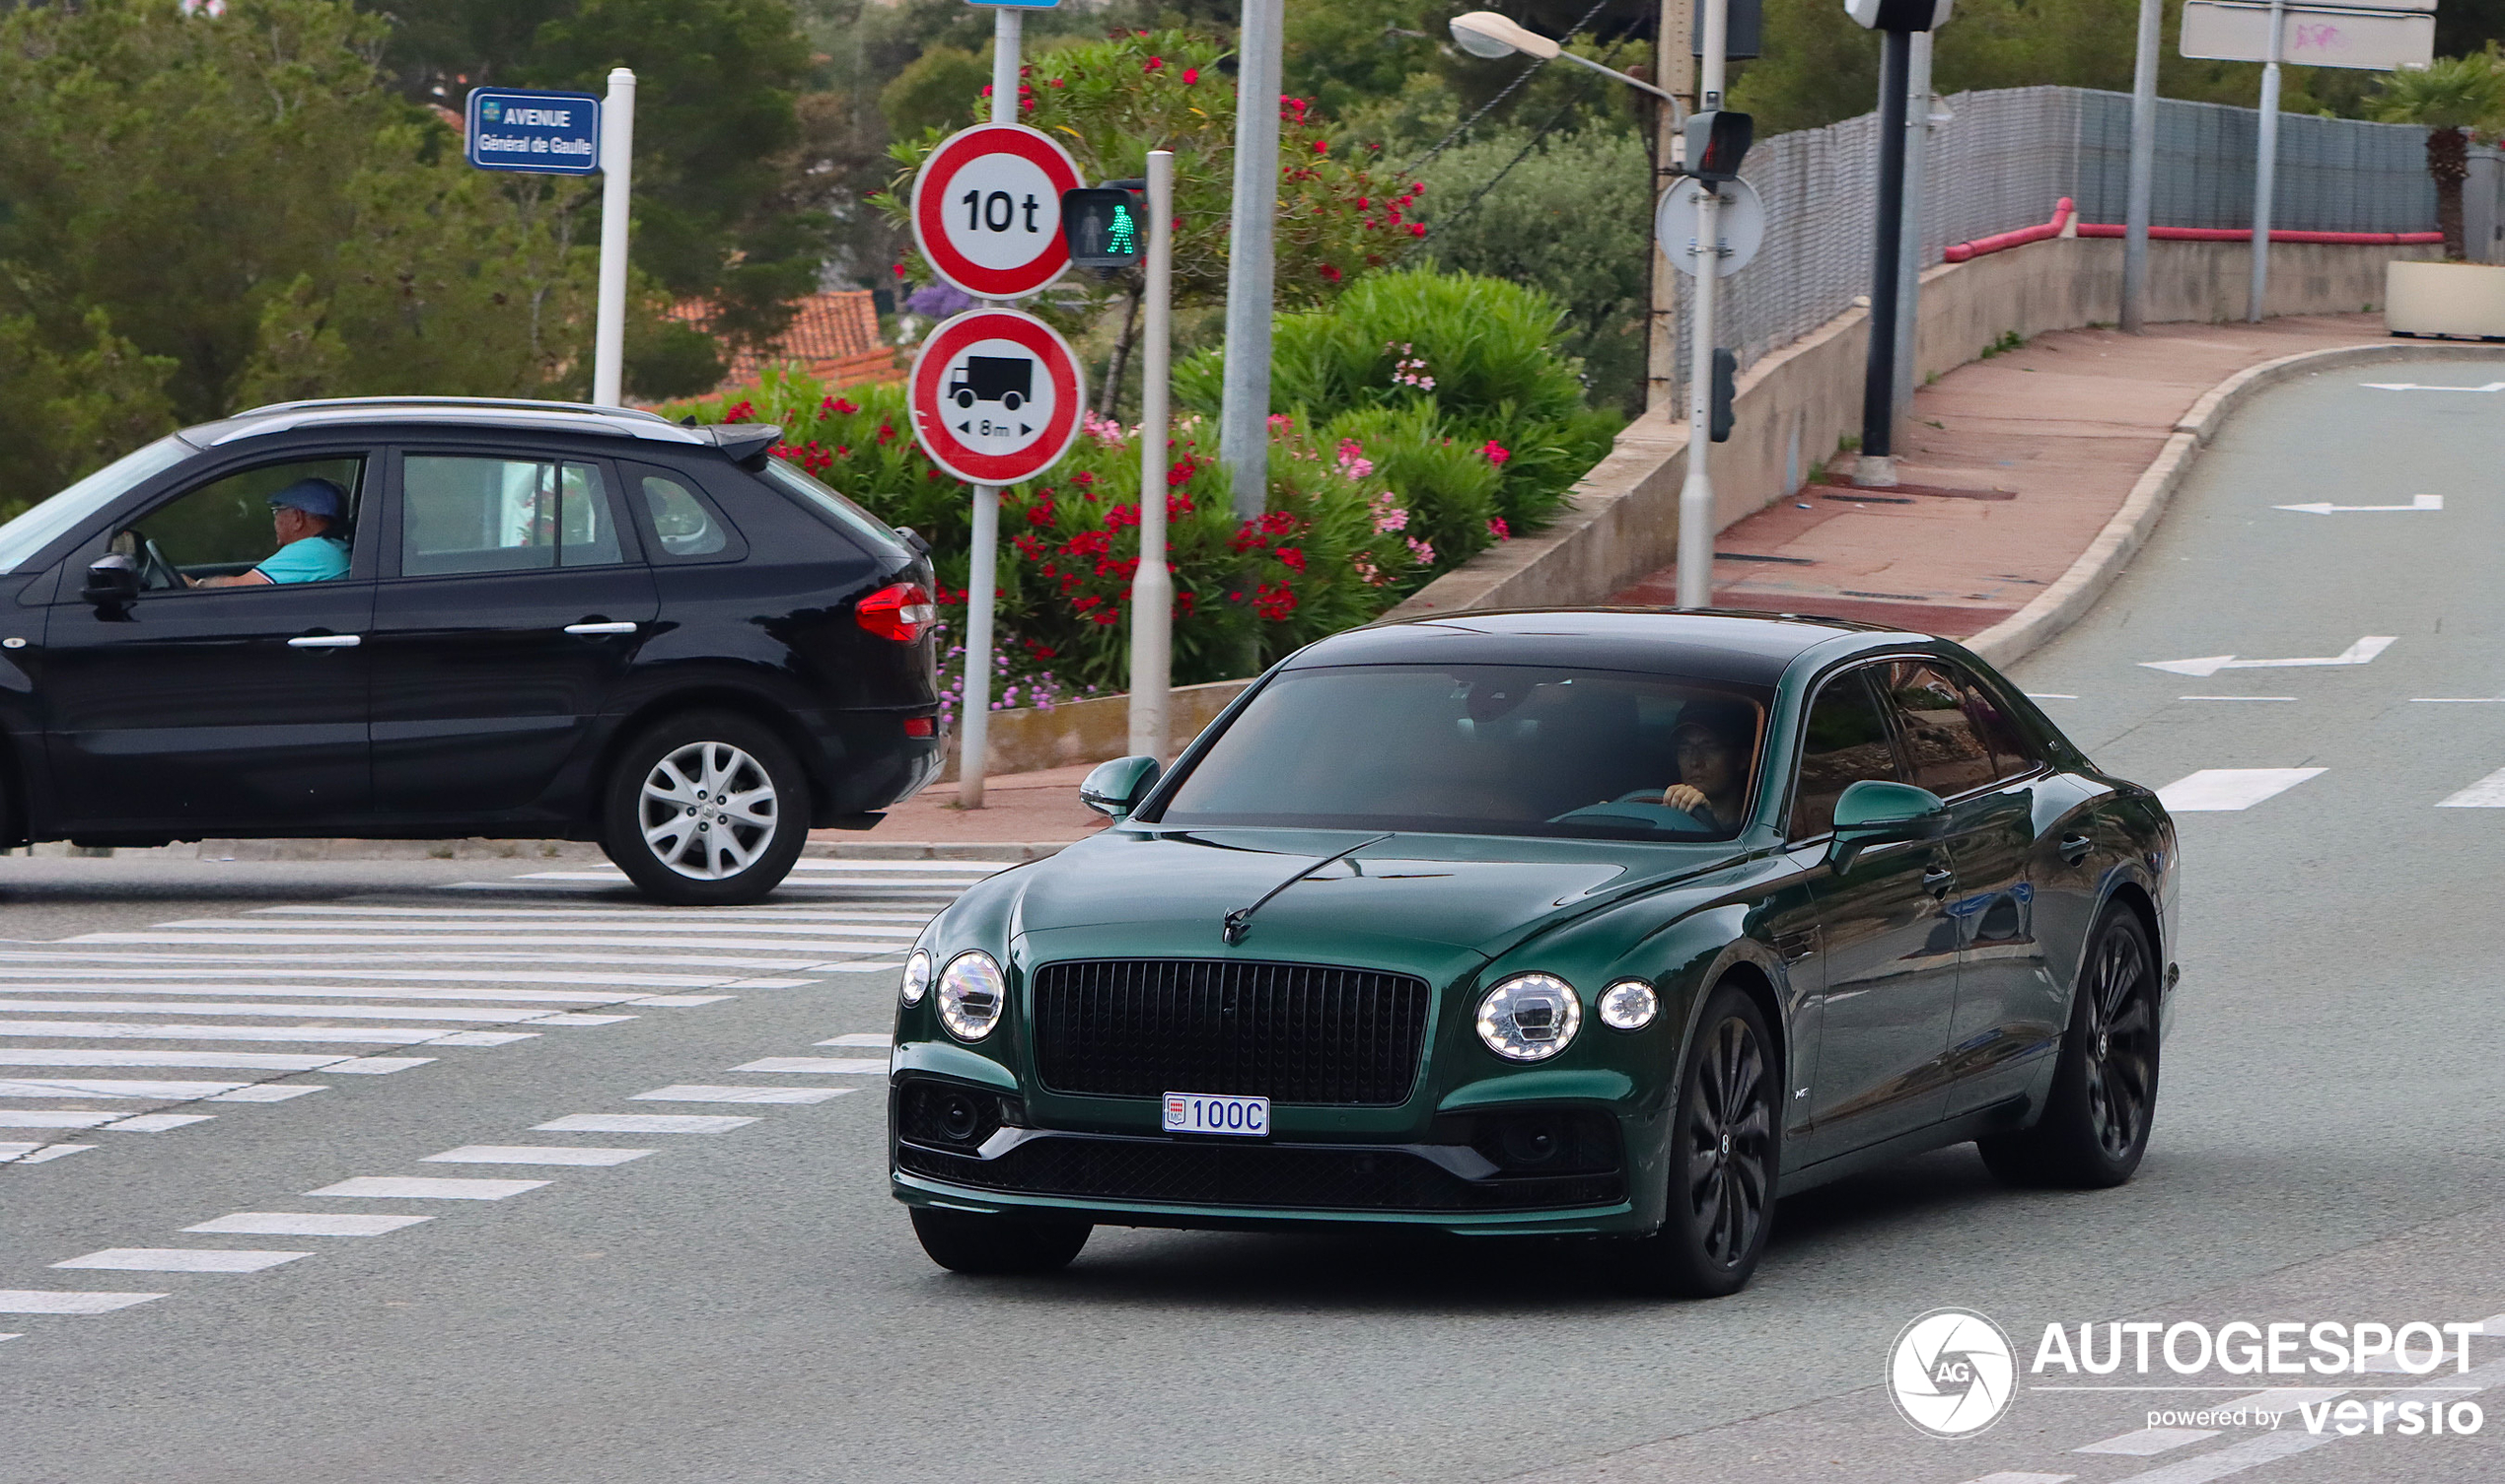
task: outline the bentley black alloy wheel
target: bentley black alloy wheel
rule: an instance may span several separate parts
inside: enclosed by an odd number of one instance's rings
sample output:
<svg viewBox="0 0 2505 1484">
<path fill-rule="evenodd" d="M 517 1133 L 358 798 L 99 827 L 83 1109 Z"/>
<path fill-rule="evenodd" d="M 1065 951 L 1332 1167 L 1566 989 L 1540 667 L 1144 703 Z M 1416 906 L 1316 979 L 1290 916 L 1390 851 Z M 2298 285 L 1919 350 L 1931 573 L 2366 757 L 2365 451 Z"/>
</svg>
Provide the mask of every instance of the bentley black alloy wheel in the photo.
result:
<svg viewBox="0 0 2505 1484">
<path fill-rule="evenodd" d="M 1978 1141 L 1985 1162 L 1996 1175 L 2015 1184 L 2100 1189 L 2128 1181 L 2142 1159 L 2151 1128 L 2159 1075 L 2158 972 L 2147 933 L 2135 913 L 2110 906 L 2099 921 L 2073 999 L 2073 1012 L 2042 1117 L 2031 1130 Z"/>
<path fill-rule="evenodd" d="M 1662 1230 L 1630 1244 L 1626 1275 L 1639 1289 L 1693 1297 L 1720 1297 L 1745 1287 L 1761 1253 L 1772 1222 L 1778 1143 L 1775 1071 L 1769 1031 L 1754 1001 L 1727 985 L 1714 994 L 1701 1021 L 1682 1072 L 1670 1162 L 1668 1205 Z"/>
</svg>

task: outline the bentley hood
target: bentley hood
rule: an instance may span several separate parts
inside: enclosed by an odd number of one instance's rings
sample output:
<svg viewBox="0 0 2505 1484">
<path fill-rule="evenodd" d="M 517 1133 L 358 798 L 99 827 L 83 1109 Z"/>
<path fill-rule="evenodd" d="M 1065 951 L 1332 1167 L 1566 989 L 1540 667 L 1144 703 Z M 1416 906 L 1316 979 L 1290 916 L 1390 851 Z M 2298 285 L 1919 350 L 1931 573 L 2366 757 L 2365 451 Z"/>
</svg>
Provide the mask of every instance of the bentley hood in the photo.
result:
<svg viewBox="0 0 2505 1484">
<path fill-rule="evenodd" d="M 1115 829 L 984 884 L 1011 894 L 990 904 L 1021 956 L 1034 960 L 1103 955 L 1277 958 L 1414 970 L 1465 970 L 1472 960 L 1492 958 L 1534 934 L 1637 891 L 1728 861 L 1730 847 L 1419 834 L 1376 839 L 1364 832 L 1243 828 L 1165 833 Z M 1228 915 L 1245 913 L 1238 942 L 1228 942 Z M 973 902 L 979 888 L 942 921 L 946 929 Z M 1320 863 L 1353 846 L 1361 847 L 1341 860 Z"/>
</svg>

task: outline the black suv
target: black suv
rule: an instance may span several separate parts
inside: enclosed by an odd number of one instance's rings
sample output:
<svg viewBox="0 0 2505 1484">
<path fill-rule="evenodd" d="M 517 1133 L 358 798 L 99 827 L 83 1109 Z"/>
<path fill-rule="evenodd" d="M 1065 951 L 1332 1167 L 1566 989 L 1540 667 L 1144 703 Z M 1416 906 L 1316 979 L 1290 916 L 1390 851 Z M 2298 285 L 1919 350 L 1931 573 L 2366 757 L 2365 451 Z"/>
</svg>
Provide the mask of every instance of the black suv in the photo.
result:
<svg viewBox="0 0 2505 1484">
<path fill-rule="evenodd" d="M 152 844 L 210 836 L 552 837 L 595 840 L 647 894 L 678 903 L 753 901 L 785 877 L 813 826 L 864 827 L 941 769 L 928 549 L 769 453 L 780 432 L 769 425 L 688 426 L 635 410 L 552 403 L 412 397 L 284 403 L 169 435 L 0 527 L 0 843 Z M 338 566 L 340 545 L 272 548 L 303 536 L 305 507 L 342 509 L 322 534 L 345 545 L 345 573 L 319 581 L 282 580 Z"/>
</svg>

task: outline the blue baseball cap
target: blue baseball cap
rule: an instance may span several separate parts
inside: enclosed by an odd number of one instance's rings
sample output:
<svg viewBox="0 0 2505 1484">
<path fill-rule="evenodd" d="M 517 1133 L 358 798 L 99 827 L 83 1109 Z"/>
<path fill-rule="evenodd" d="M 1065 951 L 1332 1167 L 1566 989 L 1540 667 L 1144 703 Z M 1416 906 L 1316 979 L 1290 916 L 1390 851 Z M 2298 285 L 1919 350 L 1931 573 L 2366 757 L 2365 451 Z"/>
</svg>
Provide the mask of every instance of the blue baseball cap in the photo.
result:
<svg viewBox="0 0 2505 1484">
<path fill-rule="evenodd" d="M 341 521 L 346 513 L 346 494 L 334 481 L 317 477 L 307 477 L 293 483 L 268 498 L 271 509 L 291 508 L 333 523 Z"/>
</svg>

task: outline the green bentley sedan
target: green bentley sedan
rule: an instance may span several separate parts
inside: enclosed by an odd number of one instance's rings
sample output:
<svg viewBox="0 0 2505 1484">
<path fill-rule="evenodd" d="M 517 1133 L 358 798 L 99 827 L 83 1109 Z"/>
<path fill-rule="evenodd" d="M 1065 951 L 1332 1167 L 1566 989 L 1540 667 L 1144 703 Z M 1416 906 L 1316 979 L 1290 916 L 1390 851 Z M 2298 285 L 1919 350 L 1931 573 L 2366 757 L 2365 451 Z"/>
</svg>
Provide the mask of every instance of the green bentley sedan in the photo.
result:
<svg viewBox="0 0 2505 1484">
<path fill-rule="evenodd" d="M 2151 791 L 2101 772 L 2022 693 L 1953 642 L 1820 617 L 1640 609 L 1479 611 L 1344 632 L 1272 668 L 1164 773 L 1152 757 L 1106 763 L 1082 791 L 1114 824 L 1061 854 L 988 878 L 929 924 L 903 968 L 891 1082 L 892 1183 L 930 1257 L 958 1272 L 1039 1272 L 1069 1263 L 1096 1226 L 1252 1229 L 1409 1227 L 1476 1237 L 1576 1235 L 1639 1290 L 1708 1297 L 1738 1290 L 1764 1250 L 1777 1198 L 1911 1154 L 1972 1140 L 1995 1174 L 2021 1184 L 2105 1188 L 2130 1178 L 2147 1145 L 2174 984 L 2175 826 Z"/>
</svg>

